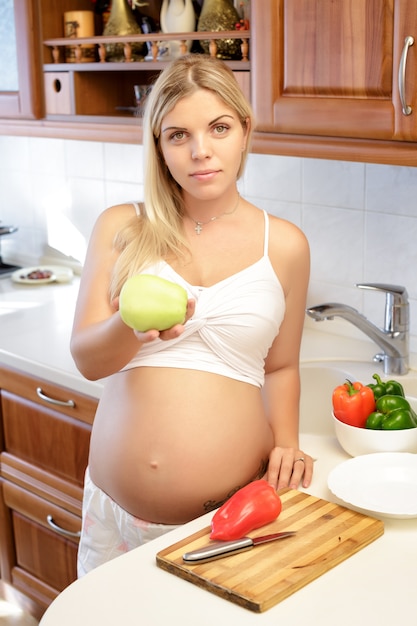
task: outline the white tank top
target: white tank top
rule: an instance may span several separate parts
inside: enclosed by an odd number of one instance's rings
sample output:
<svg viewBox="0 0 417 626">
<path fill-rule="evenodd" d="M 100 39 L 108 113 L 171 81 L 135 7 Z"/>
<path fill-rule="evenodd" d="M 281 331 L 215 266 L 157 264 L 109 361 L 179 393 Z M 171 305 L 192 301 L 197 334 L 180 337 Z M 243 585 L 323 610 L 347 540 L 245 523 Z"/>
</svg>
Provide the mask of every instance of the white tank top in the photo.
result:
<svg viewBox="0 0 417 626">
<path fill-rule="evenodd" d="M 160 261 L 144 269 L 141 273 L 159 276 L 182 285 L 196 302 L 195 314 L 185 325 L 185 331 L 178 337 L 169 341 L 155 340 L 142 346 L 133 359 L 121 371 L 141 366 L 182 368 L 201 370 L 229 377 L 261 387 L 264 382 L 264 361 L 273 341 L 277 335 L 285 313 L 285 299 L 282 287 L 271 264 L 268 254 L 269 218 L 264 210 L 265 220 L 264 249 L 263 256 L 255 263 L 233 275 L 209 287 L 191 285 L 185 280 L 165 261 Z"/>
</svg>

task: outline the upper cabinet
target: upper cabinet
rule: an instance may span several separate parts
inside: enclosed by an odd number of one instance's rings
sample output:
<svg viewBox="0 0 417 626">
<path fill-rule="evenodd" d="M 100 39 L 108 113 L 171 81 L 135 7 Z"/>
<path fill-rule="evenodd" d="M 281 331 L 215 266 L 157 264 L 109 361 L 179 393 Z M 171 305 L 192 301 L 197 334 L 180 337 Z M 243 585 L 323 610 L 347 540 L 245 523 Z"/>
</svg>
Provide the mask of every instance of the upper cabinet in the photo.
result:
<svg viewBox="0 0 417 626">
<path fill-rule="evenodd" d="M 0 34 L 1 45 L 0 54 L 0 117 L 7 118 L 35 119 L 40 117 L 42 113 L 42 94 L 39 58 L 39 30 L 37 4 L 35 0 L 2 0 L 0 10 L 1 15 Z"/>
<path fill-rule="evenodd" d="M 205 39 L 211 38 L 210 53 L 215 54 L 216 39 L 241 36 L 243 44 L 241 59 L 228 61 L 252 102 L 256 119 L 253 152 L 410 165 L 417 166 L 417 1 L 412 0 L 251 0 L 250 30 L 242 31 L 205 33 Z M 141 142 L 141 124 L 136 115 L 134 93 L 150 83 L 166 64 L 158 49 L 174 35 L 160 32 L 124 37 L 102 37 L 102 28 L 96 28 L 95 36 L 71 41 L 75 54 L 75 62 L 68 62 L 65 50 L 70 42 L 64 36 L 63 12 L 71 10 L 90 10 L 94 5 L 90 0 L 14 0 L 19 73 L 19 94 L 6 94 L 8 103 L 15 102 L 13 110 L 0 95 L 0 131 L 106 141 Z M 116 41 L 124 47 L 126 57 L 115 61 L 106 57 L 106 47 Z M 147 61 L 138 61 L 130 57 L 132 43 L 147 44 Z M 80 62 L 81 45 L 94 46 L 95 58 L 93 62 Z M 13 125 L 4 118 L 36 116 L 40 106 L 42 119 Z M 201 33 L 174 33 L 183 42 L 201 39 Z M 138 6 L 153 6 L 158 15 L 162 0 Z M 24 99 L 25 87 L 32 100 Z M 38 91 L 39 82 L 42 86 L 40 98 Z"/>
<path fill-rule="evenodd" d="M 328 0 L 263 0 L 261 10 L 252 10 L 251 39 L 252 68 L 252 99 L 257 121 L 257 142 L 289 154 L 293 148 L 298 154 L 303 145 L 307 154 L 322 156 L 355 155 L 359 159 L 375 156 L 375 160 L 392 160 L 394 149 L 411 157 L 410 150 L 416 151 L 416 146 L 393 144 L 417 141 L 417 39 L 417 3 L 413 0 Z"/>
<path fill-rule="evenodd" d="M 94 23 L 83 29 L 82 18 L 87 16 L 76 11 L 88 11 L 91 17 L 94 6 L 92 0 L 62 0 L 59 4 L 52 0 L 38 0 L 42 37 L 42 65 L 45 106 L 45 126 L 51 128 L 61 125 L 65 132 L 73 132 L 72 137 L 92 138 L 132 142 L 141 140 L 141 116 L 143 96 L 159 73 L 170 61 L 169 49 L 200 51 L 205 49 L 215 56 L 217 50 L 222 51 L 246 94 L 250 99 L 250 65 L 248 54 L 250 30 L 234 30 L 239 14 L 229 16 L 227 21 L 221 24 L 233 27 L 233 31 L 209 32 L 161 33 L 159 28 L 162 0 L 140 3 L 133 13 L 127 0 L 113 0 L 109 21 L 110 28 L 103 28 L 105 22 L 96 13 Z M 68 24 L 64 29 L 64 13 L 74 21 L 76 37 L 68 37 Z M 139 24 L 143 26 L 144 22 L 147 30 L 152 32 L 142 33 Z M 199 40 L 211 43 L 200 47 Z"/>
</svg>

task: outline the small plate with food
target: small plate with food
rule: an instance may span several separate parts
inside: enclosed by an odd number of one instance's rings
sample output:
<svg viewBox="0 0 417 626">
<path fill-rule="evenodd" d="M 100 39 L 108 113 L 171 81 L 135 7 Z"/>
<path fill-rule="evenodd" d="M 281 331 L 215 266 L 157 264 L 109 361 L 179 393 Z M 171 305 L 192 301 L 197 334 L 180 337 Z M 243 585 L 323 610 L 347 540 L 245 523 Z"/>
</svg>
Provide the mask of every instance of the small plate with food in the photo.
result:
<svg viewBox="0 0 417 626">
<path fill-rule="evenodd" d="M 36 285 L 60 282 L 67 282 L 71 281 L 73 277 L 73 269 L 62 266 L 34 266 L 32 267 L 28 267 L 17 270 L 11 275 L 12 280 L 16 283 L 30 285 Z"/>
</svg>

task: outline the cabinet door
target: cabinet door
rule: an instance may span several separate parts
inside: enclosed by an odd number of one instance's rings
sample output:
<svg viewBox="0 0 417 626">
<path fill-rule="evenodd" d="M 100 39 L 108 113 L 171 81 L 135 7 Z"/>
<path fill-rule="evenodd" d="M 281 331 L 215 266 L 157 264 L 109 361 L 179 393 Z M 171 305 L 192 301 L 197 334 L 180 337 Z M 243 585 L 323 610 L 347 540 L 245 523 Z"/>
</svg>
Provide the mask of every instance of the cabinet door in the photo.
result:
<svg viewBox="0 0 417 626">
<path fill-rule="evenodd" d="M 35 0 L 3 0 L 1 10 L 1 16 L 11 22 L 4 22 L 1 26 L 0 39 L 2 43 L 0 50 L 1 61 L 0 66 L 0 118 L 23 118 L 32 119 L 41 117 L 42 112 L 39 27 Z"/>
<path fill-rule="evenodd" d="M 393 62 L 395 71 L 404 75 L 400 80 L 395 72 L 393 86 L 393 99 L 395 106 L 395 140 L 417 140 L 417 2 L 413 0 L 402 0 L 395 3 L 394 23 L 397 27 L 394 31 L 394 47 Z M 408 114 L 404 113 L 400 94 L 399 83 L 402 83 L 404 104 L 409 108 Z M 412 37 L 414 41 L 407 51 L 407 45 L 406 41 L 407 37 Z M 404 71 L 401 73 L 401 58 L 405 55 Z"/>
<path fill-rule="evenodd" d="M 252 41 L 253 103 L 259 131 L 322 136 L 379 139 L 405 138 L 413 133 L 414 121 L 403 119 L 397 84 L 400 58 L 407 27 L 417 26 L 415 0 L 264 0 L 260 11 L 255 6 L 252 12 Z M 407 97 L 411 99 L 416 65 L 410 57 L 407 72 Z"/>
<path fill-rule="evenodd" d="M 0 367 L 0 563 L 2 579 L 10 583 L 30 601 L 30 610 L 38 620 L 54 598 L 76 578 L 76 560 L 81 522 L 82 497 L 84 474 L 88 459 L 90 433 L 97 403 L 96 399 L 7 367 Z"/>
<path fill-rule="evenodd" d="M 1 394 L 1 405 L 3 416 L 3 424 L 5 448 L 7 452 L 22 460 L 33 464 L 71 483 L 82 487 L 84 480 L 84 475 L 87 464 L 91 427 L 82 422 L 68 417 L 50 409 L 44 408 L 40 410 L 37 404 L 3 390 Z"/>
<path fill-rule="evenodd" d="M 78 539 L 75 535 L 81 529 L 81 519 L 11 483 L 4 481 L 3 487 L 4 501 L 11 511 L 15 547 L 16 551 L 16 567 L 30 574 L 59 592 L 76 579 L 76 561 L 78 545 Z M 59 527 L 73 531 L 74 539 L 47 527 L 47 516 L 50 514 Z"/>
</svg>

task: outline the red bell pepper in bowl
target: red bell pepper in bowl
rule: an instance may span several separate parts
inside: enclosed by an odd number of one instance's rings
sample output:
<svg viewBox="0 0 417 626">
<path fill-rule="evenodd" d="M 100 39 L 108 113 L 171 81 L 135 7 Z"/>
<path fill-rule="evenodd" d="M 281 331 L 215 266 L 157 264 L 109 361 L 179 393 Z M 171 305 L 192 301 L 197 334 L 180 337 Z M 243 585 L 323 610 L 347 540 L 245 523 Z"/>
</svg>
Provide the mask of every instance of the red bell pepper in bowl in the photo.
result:
<svg viewBox="0 0 417 626">
<path fill-rule="evenodd" d="M 334 389 L 332 397 L 333 411 L 336 418 L 349 425 L 364 428 L 368 417 L 375 409 L 376 405 L 373 390 L 359 382 L 351 383 L 348 379 L 344 384 L 339 386 Z"/>
</svg>

